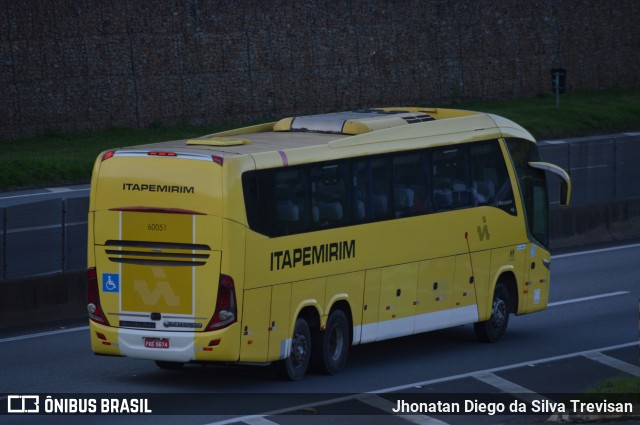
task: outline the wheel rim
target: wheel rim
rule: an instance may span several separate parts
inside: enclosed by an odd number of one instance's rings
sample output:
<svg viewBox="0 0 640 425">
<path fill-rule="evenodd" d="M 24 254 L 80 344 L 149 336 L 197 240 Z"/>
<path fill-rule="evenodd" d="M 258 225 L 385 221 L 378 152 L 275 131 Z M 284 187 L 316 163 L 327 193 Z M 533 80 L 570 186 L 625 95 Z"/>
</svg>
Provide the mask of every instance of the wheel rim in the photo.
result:
<svg viewBox="0 0 640 425">
<path fill-rule="evenodd" d="M 507 317 L 507 311 L 506 304 L 504 300 L 500 298 L 497 298 L 493 300 L 492 318 L 493 329 L 501 329 L 504 325 L 506 321 Z"/>
<path fill-rule="evenodd" d="M 293 341 L 292 346 L 292 362 L 294 367 L 298 367 L 304 364 L 308 356 L 309 350 L 309 342 L 304 334 L 296 334 Z"/>
</svg>

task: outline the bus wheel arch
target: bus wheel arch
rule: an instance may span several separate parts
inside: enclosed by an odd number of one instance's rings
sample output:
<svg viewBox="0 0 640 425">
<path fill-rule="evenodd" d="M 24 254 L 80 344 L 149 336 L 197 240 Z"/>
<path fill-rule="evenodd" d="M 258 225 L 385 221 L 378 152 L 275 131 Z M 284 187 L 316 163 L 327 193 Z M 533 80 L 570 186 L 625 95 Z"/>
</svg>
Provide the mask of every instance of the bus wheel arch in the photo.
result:
<svg viewBox="0 0 640 425">
<path fill-rule="evenodd" d="M 290 353 L 288 357 L 274 363 L 274 369 L 278 377 L 286 380 L 297 381 L 303 378 L 307 371 L 311 360 L 311 356 L 313 345 L 313 333 L 320 329 L 320 317 L 318 311 L 313 306 L 307 306 L 300 311 L 296 318 L 292 332 Z"/>
<path fill-rule="evenodd" d="M 331 308 L 325 328 L 315 333 L 313 337 L 312 354 L 312 365 L 315 370 L 325 374 L 332 375 L 339 373 L 344 367 L 346 363 L 349 349 L 353 340 L 353 322 L 351 310 L 349 303 L 345 300 L 339 300 Z"/>
<path fill-rule="evenodd" d="M 517 311 L 517 285 L 513 273 L 508 272 L 502 274 L 496 283 L 492 297 L 491 314 L 487 320 L 475 323 L 474 326 L 475 333 L 480 341 L 493 343 L 499 341 L 505 333 L 509 322 L 509 315 Z"/>
<path fill-rule="evenodd" d="M 501 274 L 495 285 L 502 284 L 506 287 L 508 294 L 508 298 L 509 312 L 514 314 L 518 312 L 519 304 L 518 289 L 516 277 L 512 271 L 508 271 Z"/>
</svg>

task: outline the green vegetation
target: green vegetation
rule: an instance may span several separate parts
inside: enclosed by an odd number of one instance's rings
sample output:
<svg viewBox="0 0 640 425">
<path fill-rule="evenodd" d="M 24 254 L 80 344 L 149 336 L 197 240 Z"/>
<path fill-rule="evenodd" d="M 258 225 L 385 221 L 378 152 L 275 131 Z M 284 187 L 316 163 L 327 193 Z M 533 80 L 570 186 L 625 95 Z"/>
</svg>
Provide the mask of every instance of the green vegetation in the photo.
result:
<svg viewBox="0 0 640 425">
<path fill-rule="evenodd" d="M 640 378 L 632 376 L 620 376 L 604 380 L 597 384 L 586 393 L 582 399 L 587 402 L 602 402 L 603 398 L 613 402 L 630 402 L 636 404 L 640 404 Z"/>
<path fill-rule="evenodd" d="M 194 137 L 223 130 L 230 126 L 204 127 L 170 127 L 154 126 L 146 129 L 117 128 L 101 131 L 67 134 L 51 133 L 35 138 L 0 142 L 0 191 L 4 191 L 22 188 L 42 187 L 76 183 L 86 183 L 90 180 L 93 164 L 99 153 L 110 148 L 129 146 Z"/>
<path fill-rule="evenodd" d="M 0 192 L 20 188 L 52 186 L 73 183 L 83 183 L 89 181 L 94 160 L 101 151 L 114 147 L 120 147 L 193 137 L 224 130 L 235 126 L 230 125 L 201 128 L 195 127 L 165 127 L 157 125 L 147 129 L 114 128 L 109 130 L 69 134 L 52 133 L 36 138 L 11 141 L 0 141 Z M 536 138 L 544 139 L 595 134 L 640 128 L 640 91 L 632 89 L 615 89 L 595 92 L 578 92 L 561 95 L 560 108 L 555 108 L 555 97 L 551 94 L 540 95 L 536 98 L 485 102 L 467 102 L 451 105 L 451 107 L 483 111 L 498 114 L 516 121 L 533 133 Z"/>
<path fill-rule="evenodd" d="M 615 393 L 630 394 L 628 395 L 635 394 L 636 399 L 640 394 L 640 378 L 631 376 L 620 376 L 603 381 L 594 386 L 588 393 L 601 394 Z"/>
<path fill-rule="evenodd" d="M 564 137 L 574 137 L 633 129 L 640 130 L 640 90 L 634 89 L 614 89 L 592 92 L 576 92 L 560 95 L 560 107 L 556 110 L 555 103 L 555 94 L 544 94 L 532 99 L 505 100 L 505 101 L 461 103 L 453 106 L 468 109 L 492 113 L 506 117 L 518 123 L 527 129 L 539 140 Z"/>
</svg>

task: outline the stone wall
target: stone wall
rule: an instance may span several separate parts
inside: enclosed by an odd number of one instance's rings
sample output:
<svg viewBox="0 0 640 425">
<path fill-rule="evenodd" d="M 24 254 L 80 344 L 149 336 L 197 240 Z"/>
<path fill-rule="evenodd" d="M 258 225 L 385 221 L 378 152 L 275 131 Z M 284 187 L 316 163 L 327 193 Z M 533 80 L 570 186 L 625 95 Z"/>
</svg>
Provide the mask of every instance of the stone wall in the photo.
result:
<svg viewBox="0 0 640 425">
<path fill-rule="evenodd" d="M 415 0 L 395 1 L 346 0 L 250 1 L 178 0 L 0 0 L 0 141 L 36 135 L 48 131 L 75 131 L 120 126 L 237 123 L 295 114 L 322 112 L 381 105 L 438 105 L 461 99 L 527 97 L 550 91 L 550 68 L 566 67 L 569 90 L 640 86 L 640 3 L 635 0 L 510 0 Z"/>
</svg>

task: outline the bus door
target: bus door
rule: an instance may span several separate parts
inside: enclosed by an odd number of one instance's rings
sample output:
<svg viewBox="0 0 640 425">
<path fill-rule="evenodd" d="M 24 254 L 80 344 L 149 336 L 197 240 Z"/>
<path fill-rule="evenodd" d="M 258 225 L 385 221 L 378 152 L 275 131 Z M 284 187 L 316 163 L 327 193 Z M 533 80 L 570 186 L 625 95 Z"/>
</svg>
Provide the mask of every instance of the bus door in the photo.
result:
<svg viewBox="0 0 640 425">
<path fill-rule="evenodd" d="M 547 305 L 549 293 L 549 276 L 550 256 L 549 252 L 534 243 L 530 243 L 528 248 L 526 265 L 527 269 L 526 276 L 525 298 L 527 312 L 532 312 L 544 309 Z"/>
</svg>

